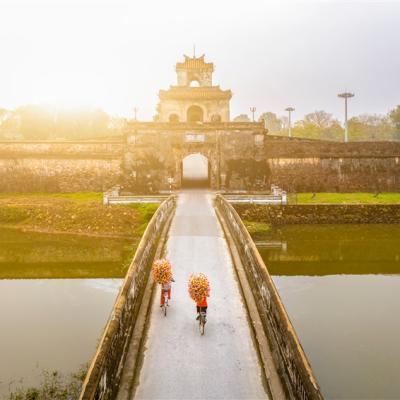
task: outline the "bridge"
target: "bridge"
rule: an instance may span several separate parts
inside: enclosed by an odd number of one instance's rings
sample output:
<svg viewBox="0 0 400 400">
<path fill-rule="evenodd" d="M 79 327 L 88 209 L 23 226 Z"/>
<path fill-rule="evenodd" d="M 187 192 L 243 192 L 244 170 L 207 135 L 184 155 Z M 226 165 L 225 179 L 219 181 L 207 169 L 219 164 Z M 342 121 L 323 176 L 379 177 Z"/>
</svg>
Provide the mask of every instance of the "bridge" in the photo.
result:
<svg viewBox="0 0 400 400">
<path fill-rule="evenodd" d="M 187 191 L 166 199 L 160 206 L 147 227 L 131 264 L 84 382 L 80 399 L 233 399 L 322 399 L 322 395 L 311 368 L 283 306 L 267 269 L 240 218 L 226 199 L 209 191 Z M 209 277 L 211 284 L 208 319 L 205 335 L 200 337 L 195 319 L 195 307 L 187 292 L 187 282 L 191 272 L 203 272 Z M 172 299 L 167 318 L 161 315 L 159 308 L 159 290 L 149 277 L 153 259 L 165 256 L 171 261 L 176 282 L 172 290 Z"/>
</svg>

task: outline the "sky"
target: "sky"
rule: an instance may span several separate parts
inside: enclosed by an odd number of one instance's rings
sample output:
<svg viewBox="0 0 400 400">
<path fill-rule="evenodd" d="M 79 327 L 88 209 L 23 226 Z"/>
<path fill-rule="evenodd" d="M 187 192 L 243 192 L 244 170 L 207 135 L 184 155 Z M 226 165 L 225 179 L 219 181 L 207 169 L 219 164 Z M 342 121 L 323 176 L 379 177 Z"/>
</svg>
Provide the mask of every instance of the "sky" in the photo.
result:
<svg viewBox="0 0 400 400">
<path fill-rule="evenodd" d="M 215 63 L 214 83 L 232 91 L 231 117 L 244 113 L 250 114 L 249 107 L 257 107 L 256 116 L 267 110 L 284 116 L 286 107 L 294 106 L 293 120 L 301 119 L 307 113 L 323 109 L 343 121 L 344 103 L 336 95 L 345 90 L 356 93 L 349 103 L 349 116 L 365 113 L 386 113 L 400 103 L 400 1 L 377 1 L 217 0 L 190 1 L 183 0 L 0 0 L 0 107 L 11 109 L 26 104 L 99 107 L 111 114 L 132 117 L 134 107 L 138 107 L 138 119 L 150 120 L 155 113 L 159 90 L 176 83 L 175 63 L 183 60 L 183 54 L 192 55 L 194 43 L 197 55 L 206 54 L 206 61 Z"/>
</svg>

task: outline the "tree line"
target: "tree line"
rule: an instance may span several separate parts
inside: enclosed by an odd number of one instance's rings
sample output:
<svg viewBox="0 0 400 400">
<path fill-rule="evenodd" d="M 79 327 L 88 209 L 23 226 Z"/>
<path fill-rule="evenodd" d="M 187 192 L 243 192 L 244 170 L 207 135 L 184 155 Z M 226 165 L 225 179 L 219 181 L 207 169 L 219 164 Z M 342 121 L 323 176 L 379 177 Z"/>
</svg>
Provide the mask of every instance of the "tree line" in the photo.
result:
<svg viewBox="0 0 400 400">
<path fill-rule="evenodd" d="M 385 115 L 377 114 L 363 114 L 348 119 L 349 141 L 383 141 L 400 140 L 400 104 Z M 344 135 L 344 129 L 340 122 L 329 113 L 321 110 L 306 114 L 303 119 L 296 122 L 292 127 L 292 136 L 297 137 L 315 139 L 339 141 L 343 141 Z M 258 119 L 259 122 L 263 121 L 270 134 L 284 136 L 288 136 L 288 118 L 285 116 L 278 117 L 274 112 L 263 112 Z M 251 122 L 247 114 L 242 114 L 233 119 L 234 121 Z"/>
<path fill-rule="evenodd" d="M 0 140 L 8 139 L 15 140 L 75 140 L 98 139 L 122 135 L 127 120 L 124 118 L 111 116 L 99 108 L 85 109 L 53 109 L 32 105 L 26 105 L 10 111 L 0 107 Z M 400 140 L 400 104 L 385 115 L 377 114 L 364 114 L 348 119 L 349 141 L 381 141 Z M 303 119 L 296 122 L 292 127 L 292 136 L 304 138 L 339 141 L 343 141 L 344 135 L 344 129 L 340 122 L 329 113 L 322 110 L 306 114 Z M 274 112 L 263 112 L 258 120 L 263 121 L 270 134 L 288 136 L 288 119 L 285 115 L 278 117 Z M 234 121 L 251 122 L 247 114 L 242 114 L 233 119 Z"/>
<path fill-rule="evenodd" d="M 23 140 L 79 140 L 104 138 L 121 135 L 126 121 L 124 118 L 116 117 L 112 117 L 102 110 L 97 108 L 75 109 L 54 109 L 33 105 L 26 105 L 13 110 L 8 110 L 0 107 L 0 139 Z"/>
</svg>

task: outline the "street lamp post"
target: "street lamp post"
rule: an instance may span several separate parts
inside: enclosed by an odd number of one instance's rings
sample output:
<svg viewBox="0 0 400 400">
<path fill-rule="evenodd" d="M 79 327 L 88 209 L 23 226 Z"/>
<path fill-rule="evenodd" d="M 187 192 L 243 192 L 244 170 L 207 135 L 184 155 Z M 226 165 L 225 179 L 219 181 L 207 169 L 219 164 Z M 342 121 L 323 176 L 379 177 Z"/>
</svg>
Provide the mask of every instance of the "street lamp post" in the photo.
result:
<svg viewBox="0 0 400 400">
<path fill-rule="evenodd" d="M 137 121 L 137 113 L 139 109 L 137 108 L 139 107 L 135 107 L 133 108 L 134 114 L 134 120 Z"/>
<path fill-rule="evenodd" d="M 288 107 L 284 110 L 287 111 L 288 111 L 288 117 L 289 133 L 289 137 L 292 137 L 291 128 L 291 114 L 294 110 L 295 112 L 295 108 L 291 107 Z"/>
<path fill-rule="evenodd" d="M 344 140 L 346 144 L 348 141 L 348 109 L 347 102 L 348 98 L 350 98 L 354 97 L 354 93 L 345 92 L 343 93 L 338 94 L 338 97 L 346 99 L 345 100 L 345 136 Z"/>
<path fill-rule="evenodd" d="M 252 122 L 255 122 L 254 113 L 255 115 L 256 107 L 250 107 L 250 112 L 252 112 Z"/>
</svg>

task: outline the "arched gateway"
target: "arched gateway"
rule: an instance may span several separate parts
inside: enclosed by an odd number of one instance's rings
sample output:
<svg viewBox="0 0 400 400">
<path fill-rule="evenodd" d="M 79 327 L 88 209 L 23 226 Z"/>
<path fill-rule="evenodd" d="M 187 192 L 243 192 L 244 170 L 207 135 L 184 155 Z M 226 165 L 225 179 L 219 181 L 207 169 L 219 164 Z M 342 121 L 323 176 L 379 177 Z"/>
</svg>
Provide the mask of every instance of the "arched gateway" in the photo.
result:
<svg viewBox="0 0 400 400">
<path fill-rule="evenodd" d="M 204 114 L 202 108 L 196 105 L 192 105 L 194 106 L 190 106 L 187 111 L 187 115 L 186 120 L 189 122 L 203 122 Z"/>
<path fill-rule="evenodd" d="M 230 122 L 229 111 L 229 104 L 232 94 L 230 90 L 223 91 L 212 83 L 214 64 L 205 62 L 204 55 L 200 57 L 185 57 L 184 63 L 176 63 L 177 85 L 159 92 L 160 100 L 156 122 L 146 122 L 132 121 L 127 124 L 127 145 L 123 150 L 124 156 L 123 169 L 124 173 L 123 184 L 135 191 L 147 192 L 180 188 L 186 183 L 185 164 L 195 154 L 206 159 L 207 169 L 207 178 L 202 180 L 214 189 L 224 188 L 241 189 L 263 185 L 268 186 L 268 167 L 265 159 L 264 142 L 265 129 L 262 123 Z M 194 80 L 199 85 L 193 85 Z"/>
<path fill-rule="evenodd" d="M 210 178 L 211 174 L 210 167 L 210 162 L 206 157 L 199 153 L 194 153 L 196 154 L 191 154 L 183 158 L 181 168 L 182 176 L 181 180 L 182 184 L 182 187 L 210 187 Z"/>
</svg>

